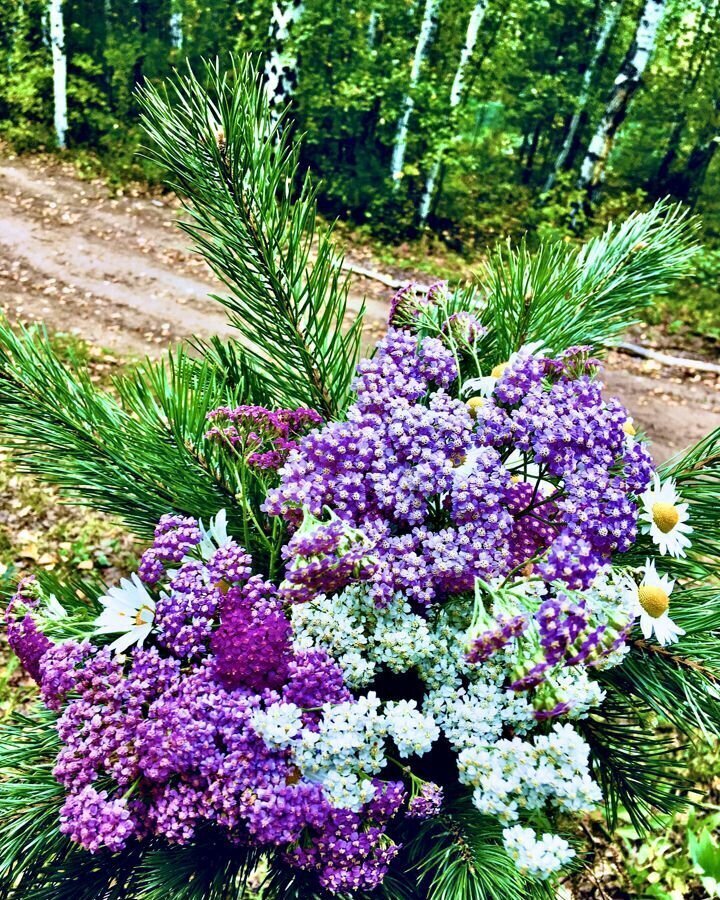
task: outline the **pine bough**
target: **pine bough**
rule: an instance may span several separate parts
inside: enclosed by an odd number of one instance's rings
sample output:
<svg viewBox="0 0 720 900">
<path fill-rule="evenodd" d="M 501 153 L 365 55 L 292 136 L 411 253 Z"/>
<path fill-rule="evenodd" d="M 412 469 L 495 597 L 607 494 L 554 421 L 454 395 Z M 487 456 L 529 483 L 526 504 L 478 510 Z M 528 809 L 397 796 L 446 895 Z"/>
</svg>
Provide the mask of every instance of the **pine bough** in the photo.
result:
<svg viewBox="0 0 720 900">
<path fill-rule="evenodd" d="M 115 513 L 145 542 L 138 570 L 117 586 L 62 580 L 44 573 L 21 583 L 5 606 L 8 639 L 41 690 L 38 708 L 3 724 L 0 739 L 0 886 L 4 897 L 204 900 L 339 896 L 462 900 L 549 897 L 567 869 L 584 862 L 576 819 L 602 803 L 612 824 L 622 804 L 639 829 L 683 804 L 687 787 L 676 755 L 680 738 L 720 732 L 720 608 L 716 564 L 720 547 L 720 432 L 656 471 L 642 436 L 621 403 L 603 398 L 595 354 L 653 296 L 688 271 L 694 250 L 693 227 L 679 210 L 662 204 L 574 250 L 562 245 L 498 249 L 469 288 L 398 292 L 392 303 L 387 336 L 357 364 L 361 322 L 345 327 L 347 289 L 330 234 L 316 232 L 315 193 L 298 168 L 284 119 L 269 112 L 255 68 L 242 61 L 226 76 L 215 65 L 175 80 L 171 97 L 148 87 L 142 96 L 151 155 L 164 165 L 189 214 L 183 226 L 228 289 L 223 297 L 238 339 L 200 344 L 120 380 L 111 394 L 100 393 L 84 373 L 60 365 L 46 340 L 0 327 L 0 433 L 21 467 L 60 487 L 69 499 Z"/>
</svg>

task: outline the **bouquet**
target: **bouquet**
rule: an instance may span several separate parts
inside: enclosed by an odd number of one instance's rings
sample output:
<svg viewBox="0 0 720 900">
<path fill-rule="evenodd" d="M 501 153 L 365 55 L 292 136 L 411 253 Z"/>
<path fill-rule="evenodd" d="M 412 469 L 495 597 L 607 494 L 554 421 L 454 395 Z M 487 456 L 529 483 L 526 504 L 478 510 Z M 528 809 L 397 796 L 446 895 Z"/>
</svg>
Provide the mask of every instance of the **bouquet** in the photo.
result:
<svg viewBox="0 0 720 900">
<path fill-rule="evenodd" d="M 315 233 L 315 199 L 282 120 L 268 110 L 255 69 L 242 61 L 229 79 L 215 67 L 176 80 L 174 100 L 148 87 L 143 94 L 147 130 L 190 214 L 183 226 L 229 289 L 224 301 L 241 340 L 200 342 L 117 382 L 113 393 L 101 394 L 82 372 L 60 366 L 46 340 L 0 331 L 0 431 L 21 465 L 61 487 L 68 496 L 123 518 L 144 543 L 137 570 L 117 585 L 63 580 L 44 572 L 21 582 L 6 604 L 9 643 L 40 688 L 40 704 L 4 725 L 0 755 L 0 880 L 5 896 L 50 898 L 411 897 L 447 900 L 550 897 L 563 873 L 584 863 L 577 819 L 602 805 L 612 823 L 621 803 L 639 829 L 683 804 L 687 789 L 676 753 L 680 737 L 720 731 L 720 593 L 717 577 L 720 433 L 657 470 L 639 428 L 622 404 L 603 395 L 598 354 L 638 306 L 686 271 L 693 251 L 692 226 L 680 211 L 662 204 L 574 250 L 559 246 L 497 250 L 469 288 L 403 289 L 391 300 L 387 335 L 357 364 L 361 320 L 345 329 L 347 291 L 329 233 Z"/>
</svg>

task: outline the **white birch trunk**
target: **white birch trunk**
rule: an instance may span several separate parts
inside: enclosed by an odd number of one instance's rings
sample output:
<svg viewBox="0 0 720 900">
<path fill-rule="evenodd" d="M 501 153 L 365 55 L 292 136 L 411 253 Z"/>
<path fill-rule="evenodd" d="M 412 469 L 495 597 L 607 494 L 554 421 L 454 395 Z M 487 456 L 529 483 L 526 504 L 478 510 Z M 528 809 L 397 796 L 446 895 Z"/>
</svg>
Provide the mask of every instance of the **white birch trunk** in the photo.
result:
<svg viewBox="0 0 720 900">
<path fill-rule="evenodd" d="M 488 0 L 477 0 L 469 19 L 464 43 L 450 93 L 450 108 L 452 112 L 459 106 L 463 96 L 463 91 L 465 72 L 476 46 L 479 33 L 487 8 Z M 443 148 L 439 148 L 427 177 L 418 212 L 420 223 L 424 225 L 429 214 L 442 161 L 443 153 Z"/>
<path fill-rule="evenodd" d="M 369 17 L 367 29 L 367 46 L 369 50 L 374 49 L 375 45 L 379 15 L 377 9 L 372 9 Z"/>
<path fill-rule="evenodd" d="M 171 13 L 169 25 L 170 37 L 171 46 L 175 49 L 180 49 L 183 45 L 183 21 L 182 10 L 176 2 Z"/>
<path fill-rule="evenodd" d="M 265 64 L 264 71 L 264 87 L 271 107 L 280 108 L 285 106 L 293 93 L 297 82 L 297 56 L 288 46 L 292 25 L 300 19 L 304 11 L 304 6 L 301 0 L 291 0 L 282 6 L 277 2 L 273 3 L 272 17 L 269 31 L 270 43 L 273 48 Z"/>
<path fill-rule="evenodd" d="M 591 140 L 581 166 L 578 187 L 590 192 L 603 180 L 606 163 L 612 149 L 616 134 L 626 115 L 629 104 L 640 83 L 643 74 L 652 55 L 663 15 L 665 0 L 646 0 L 635 34 L 633 44 L 620 69 L 604 114 Z"/>
<path fill-rule="evenodd" d="M 421 70 L 435 26 L 436 19 L 440 4 L 440 0 L 426 0 L 421 26 L 416 45 L 407 93 L 403 105 L 403 111 L 396 132 L 391 163 L 391 177 L 396 188 L 402 176 L 408 135 L 409 121 L 414 108 L 414 101 L 413 92 L 419 80 Z"/>
<path fill-rule="evenodd" d="M 57 142 L 60 148 L 65 148 L 68 124 L 67 117 L 67 61 L 66 57 L 63 15 L 63 0 L 50 0 L 49 16 L 53 71 L 54 124 Z"/>
<path fill-rule="evenodd" d="M 594 47 L 591 59 L 584 73 L 582 84 L 575 110 L 573 115 L 563 144 L 544 186 L 544 192 L 548 191 L 553 187 L 558 173 L 564 166 L 569 155 L 583 114 L 588 102 L 596 68 L 606 49 L 619 18 L 624 0 L 621 0 L 606 11 L 603 22 Z"/>
</svg>

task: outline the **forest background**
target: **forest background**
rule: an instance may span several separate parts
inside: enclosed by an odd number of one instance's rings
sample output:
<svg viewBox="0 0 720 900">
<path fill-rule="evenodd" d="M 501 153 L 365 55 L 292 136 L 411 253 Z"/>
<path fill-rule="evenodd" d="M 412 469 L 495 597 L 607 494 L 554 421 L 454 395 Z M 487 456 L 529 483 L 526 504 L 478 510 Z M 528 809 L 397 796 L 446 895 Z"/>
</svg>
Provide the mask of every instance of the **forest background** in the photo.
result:
<svg viewBox="0 0 720 900">
<path fill-rule="evenodd" d="M 293 127 L 305 135 L 302 165 L 322 177 L 321 210 L 329 216 L 340 216 L 389 245 L 424 236 L 471 260 L 499 236 L 582 237 L 608 220 L 668 195 L 691 206 L 702 217 L 704 250 L 696 279 L 655 313 L 672 324 L 720 337 L 717 282 L 720 271 L 720 0 L 368 0 L 121 0 L 0 0 L 0 134 L 19 151 L 67 146 L 88 163 L 90 150 L 117 184 L 138 177 L 153 181 L 159 175 L 137 155 L 139 132 L 135 88 L 145 77 L 157 82 L 186 59 L 196 67 L 201 58 L 249 50 L 262 54 L 273 100 L 280 106 L 291 102 Z"/>
</svg>

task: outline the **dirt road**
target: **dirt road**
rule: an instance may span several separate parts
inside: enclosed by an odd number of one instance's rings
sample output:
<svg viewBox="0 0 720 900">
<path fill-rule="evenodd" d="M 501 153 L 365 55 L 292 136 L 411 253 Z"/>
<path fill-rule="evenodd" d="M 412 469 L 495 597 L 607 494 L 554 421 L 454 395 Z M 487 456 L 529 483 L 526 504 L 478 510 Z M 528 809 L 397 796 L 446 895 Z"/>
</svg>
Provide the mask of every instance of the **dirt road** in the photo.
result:
<svg viewBox="0 0 720 900">
<path fill-rule="evenodd" d="M 69 167 L 34 159 L 0 159 L 0 306 L 14 319 L 26 322 L 43 321 L 56 330 L 73 333 L 117 353 L 157 354 L 163 347 L 192 335 L 226 334 L 230 331 L 221 306 L 207 295 L 222 290 L 205 265 L 185 248 L 186 240 L 173 223 L 177 212 L 170 200 L 137 196 L 111 197 L 103 185 L 79 180 Z M 653 439 L 656 458 L 663 459 L 720 425 L 720 390 L 713 376 L 694 376 L 632 361 L 612 353 L 605 376 L 609 391 L 621 398 Z M 357 311 L 364 295 L 368 311 L 366 332 L 369 341 L 382 333 L 391 291 L 375 282 L 356 278 L 351 292 L 351 311 Z"/>
</svg>

